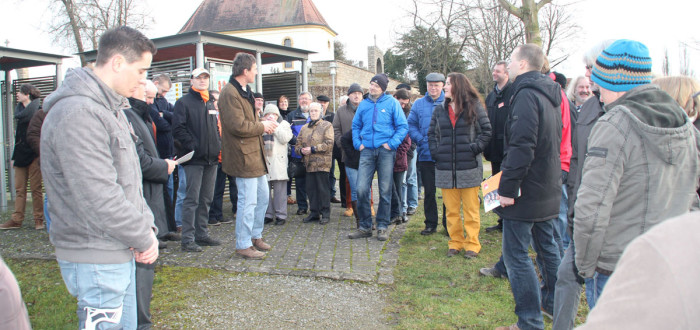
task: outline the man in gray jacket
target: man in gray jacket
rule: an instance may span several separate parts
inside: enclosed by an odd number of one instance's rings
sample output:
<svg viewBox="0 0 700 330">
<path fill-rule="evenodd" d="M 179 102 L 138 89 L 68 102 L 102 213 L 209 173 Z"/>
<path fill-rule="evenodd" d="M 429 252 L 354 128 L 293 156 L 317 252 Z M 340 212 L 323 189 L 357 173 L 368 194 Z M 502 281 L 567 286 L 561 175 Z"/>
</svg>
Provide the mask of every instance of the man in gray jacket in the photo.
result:
<svg viewBox="0 0 700 330">
<path fill-rule="evenodd" d="M 608 278 L 613 272 L 619 258 L 629 242 L 664 220 L 687 212 L 699 200 L 696 192 L 700 170 L 698 152 L 698 136 L 690 119 L 671 97 L 650 83 L 652 62 L 646 46 L 636 41 L 621 39 L 608 46 L 597 59 L 592 71 L 592 79 L 599 87 L 605 113 L 593 127 L 588 142 L 586 159 L 583 166 L 582 177 L 575 205 L 574 233 L 575 251 L 575 262 L 580 274 L 593 285 L 593 296 L 587 298 L 592 309 Z"/>
<path fill-rule="evenodd" d="M 79 327 L 95 326 L 91 316 L 103 313 L 109 318 L 108 323 L 117 323 L 125 329 L 135 329 L 137 325 L 135 293 L 135 261 L 147 264 L 154 263 L 158 256 L 158 242 L 155 235 L 154 218 L 142 194 L 142 177 L 134 138 L 123 110 L 129 107 L 126 97 L 132 95 L 139 85 L 145 83 L 146 74 L 156 50 L 154 44 L 137 30 L 123 26 L 105 32 L 100 39 L 95 69 L 81 68 L 69 71 L 62 85 L 45 99 L 44 106 L 48 113 L 43 124 L 41 138 L 42 172 L 45 182 L 51 219 L 50 236 L 65 284 L 70 294 L 77 298 Z"/>
</svg>

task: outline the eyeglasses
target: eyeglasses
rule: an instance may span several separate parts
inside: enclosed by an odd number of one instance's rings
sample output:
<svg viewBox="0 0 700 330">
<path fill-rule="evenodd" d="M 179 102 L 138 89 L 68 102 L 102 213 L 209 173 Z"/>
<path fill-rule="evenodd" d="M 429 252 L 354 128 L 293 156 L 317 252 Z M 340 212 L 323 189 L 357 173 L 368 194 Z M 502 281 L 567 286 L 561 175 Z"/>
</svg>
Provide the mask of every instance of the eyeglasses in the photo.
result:
<svg viewBox="0 0 700 330">
<path fill-rule="evenodd" d="M 592 70 L 593 66 L 591 65 L 587 65 L 585 66 L 586 70 Z"/>
</svg>

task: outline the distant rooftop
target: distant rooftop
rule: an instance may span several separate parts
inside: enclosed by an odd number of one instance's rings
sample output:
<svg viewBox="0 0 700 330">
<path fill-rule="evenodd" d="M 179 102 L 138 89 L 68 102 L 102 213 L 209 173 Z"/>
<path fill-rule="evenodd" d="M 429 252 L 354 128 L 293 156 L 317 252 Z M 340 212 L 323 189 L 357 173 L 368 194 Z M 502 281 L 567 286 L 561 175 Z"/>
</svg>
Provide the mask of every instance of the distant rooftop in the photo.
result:
<svg viewBox="0 0 700 330">
<path fill-rule="evenodd" d="M 337 34 L 330 27 L 311 0 L 204 0 L 178 33 L 197 31 L 223 32 L 306 25 L 316 25 L 328 28 L 333 34 Z"/>
</svg>

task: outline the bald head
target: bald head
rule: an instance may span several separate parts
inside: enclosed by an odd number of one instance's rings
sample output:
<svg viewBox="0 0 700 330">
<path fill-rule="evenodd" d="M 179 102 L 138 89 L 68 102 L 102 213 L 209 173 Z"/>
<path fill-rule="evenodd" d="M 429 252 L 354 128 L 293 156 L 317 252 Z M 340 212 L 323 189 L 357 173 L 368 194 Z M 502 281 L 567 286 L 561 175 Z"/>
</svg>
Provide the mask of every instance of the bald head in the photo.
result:
<svg viewBox="0 0 700 330">
<path fill-rule="evenodd" d="M 154 103 L 154 100 L 158 91 L 158 89 L 155 84 L 152 81 L 148 80 L 146 81 L 145 90 L 145 99 L 146 103 L 150 105 Z"/>
</svg>

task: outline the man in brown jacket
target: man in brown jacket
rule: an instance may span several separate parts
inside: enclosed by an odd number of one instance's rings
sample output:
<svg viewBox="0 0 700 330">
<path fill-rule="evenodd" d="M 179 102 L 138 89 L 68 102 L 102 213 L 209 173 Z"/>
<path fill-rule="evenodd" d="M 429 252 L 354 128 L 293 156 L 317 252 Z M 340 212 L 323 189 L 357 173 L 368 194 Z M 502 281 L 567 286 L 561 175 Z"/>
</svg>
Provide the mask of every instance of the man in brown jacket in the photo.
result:
<svg viewBox="0 0 700 330">
<path fill-rule="evenodd" d="M 263 241 L 262 236 L 265 214 L 269 200 L 269 190 L 266 175 L 268 171 L 264 156 L 263 141 L 262 137 L 263 133 L 273 133 L 278 124 L 272 121 L 261 121 L 256 115 L 254 106 L 255 102 L 252 92 L 248 84 L 255 82 L 257 71 L 257 65 L 253 56 L 246 53 L 238 53 L 233 62 L 233 73 L 227 85 L 222 89 L 219 100 L 219 104 L 223 146 L 222 151 L 222 169 L 226 174 L 236 177 L 236 182 L 238 189 L 238 211 L 236 221 L 236 254 L 252 259 L 262 259 L 271 246 Z"/>
</svg>

